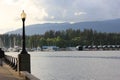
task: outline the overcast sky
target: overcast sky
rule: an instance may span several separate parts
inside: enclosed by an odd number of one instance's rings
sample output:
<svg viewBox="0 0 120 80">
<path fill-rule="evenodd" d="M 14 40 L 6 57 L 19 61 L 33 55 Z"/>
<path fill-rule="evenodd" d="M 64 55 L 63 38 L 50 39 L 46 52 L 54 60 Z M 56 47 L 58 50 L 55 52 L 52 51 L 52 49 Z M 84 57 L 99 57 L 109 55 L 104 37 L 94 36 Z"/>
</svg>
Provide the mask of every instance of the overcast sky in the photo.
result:
<svg viewBox="0 0 120 80">
<path fill-rule="evenodd" d="M 3 33 L 8 31 L 17 29 L 22 27 L 22 23 L 20 17 L 20 15 L 23 9 L 27 14 L 26 25 L 36 24 L 52 22 L 74 22 L 89 21 L 104 20 L 111 19 L 120 18 L 120 11 L 119 7 L 120 3 L 120 0 L 0 0 L 0 33 Z"/>
</svg>

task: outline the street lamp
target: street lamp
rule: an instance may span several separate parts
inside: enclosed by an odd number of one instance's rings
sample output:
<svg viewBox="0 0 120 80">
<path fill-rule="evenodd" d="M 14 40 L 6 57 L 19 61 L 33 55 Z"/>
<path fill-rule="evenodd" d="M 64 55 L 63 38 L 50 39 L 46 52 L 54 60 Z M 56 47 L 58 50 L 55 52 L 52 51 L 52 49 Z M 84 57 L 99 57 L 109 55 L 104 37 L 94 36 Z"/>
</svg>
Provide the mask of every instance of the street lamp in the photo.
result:
<svg viewBox="0 0 120 80">
<path fill-rule="evenodd" d="M 25 48 L 26 47 L 25 44 L 26 44 L 25 41 L 25 25 L 26 13 L 25 14 L 24 9 L 21 14 L 21 18 L 23 23 L 23 29 L 22 36 L 23 34 L 22 38 L 23 42 L 22 43 L 22 50 L 21 54 L 27 54 L 27 52 Z"/>
<path fill-rule="evenodd" d="M 31 72 L 30 59 L 30 54 L 27 53 L 25 46 L 25 25 L 26 13 L 25 14 L 24 9 L 21 14 L 21 18 L 23 23 L 23 27 L 22 38 L 23 42 L 22 43 L 22 51 L 18 56 L 18 69 L 19 73 L 21 71 L 26 71 L 30 73 Z"/>
</svg>

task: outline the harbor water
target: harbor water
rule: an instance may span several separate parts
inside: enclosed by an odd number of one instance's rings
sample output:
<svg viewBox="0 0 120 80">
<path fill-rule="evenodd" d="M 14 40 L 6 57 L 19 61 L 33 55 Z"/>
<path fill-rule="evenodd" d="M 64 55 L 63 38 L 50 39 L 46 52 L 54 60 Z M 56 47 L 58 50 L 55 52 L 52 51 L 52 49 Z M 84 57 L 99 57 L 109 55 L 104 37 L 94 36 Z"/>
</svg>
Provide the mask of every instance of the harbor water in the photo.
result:
<svg viewBox="0 0 120 80">
<path fill-rule="evenodd" d="M 120 78 L 120 51 L 56 51 L 54 52 L 29 52 L 29 53 L 31 56 L 31 70 L 32 74 L 39 78 L 41 80 L 119 80 Z M 17 53 L 13 53 L 9 52 L 10 53 L 5 53 L 7 54 L 17 56 Z"/>
</svg>

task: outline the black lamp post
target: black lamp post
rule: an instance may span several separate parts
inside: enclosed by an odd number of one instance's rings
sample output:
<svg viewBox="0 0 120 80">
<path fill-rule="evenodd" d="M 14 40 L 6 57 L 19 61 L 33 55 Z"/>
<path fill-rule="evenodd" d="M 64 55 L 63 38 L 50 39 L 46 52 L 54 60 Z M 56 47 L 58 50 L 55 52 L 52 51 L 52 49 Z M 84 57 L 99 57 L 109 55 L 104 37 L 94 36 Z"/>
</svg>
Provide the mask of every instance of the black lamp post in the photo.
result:
<svg viewBox="0 0 120 80">
<path fill-rule="evenodd" d="M 26 71 L 30 73 L 31 72 L 30 59 L 30 54 L 27 53 L 25 46 L 25 23 L 26 15 L 24 11 L 24 9 L 22 13 L 21 12 L 21 17 L 23 24 L 23 34 L 22 32 L 23 38 L 22 36 L 23 41 L 22 46 L 22 51 L 18 56 L 18 69 L 19 73 L 21 71 Z"/>
<path fill-rule="evenodd" d="M 26 48 L 25 43 L 26 45 L 25 40 L 25 25 L 26 13 L 25 14 L 24 9 L 22 13 L 21 12 L 21 17 L 23 24 L 23 29 L 22 36 L 23 34 L 22 41 L 23 39 L 22 46 L 22 50 L 21 54 L 27 54 Z"/>
</svg>

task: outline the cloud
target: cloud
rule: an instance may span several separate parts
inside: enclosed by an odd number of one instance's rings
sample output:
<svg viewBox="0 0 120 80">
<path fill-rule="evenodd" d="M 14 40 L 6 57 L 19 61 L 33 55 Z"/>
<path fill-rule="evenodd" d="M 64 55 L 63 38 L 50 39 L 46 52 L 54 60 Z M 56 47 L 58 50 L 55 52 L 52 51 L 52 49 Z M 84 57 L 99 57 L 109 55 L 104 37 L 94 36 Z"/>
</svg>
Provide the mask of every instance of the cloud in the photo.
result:
<svg viewBox="0 0 120 80">
<path fill-rule="evenodd" d="M 17 0 L 5 0 L 2 2 L 6 3 L 4 4 L 13 5 L 17 2 L 19 1 Z"/>
<path fill-rule="evenodd" d="M 0 26 L 4 26 L 5 29 L 6 27 L 6 31 L 9 28 L 15 29 L 21 27 L 20 15 L 23 9 L 24 9 L 27 15 L 26 24 L 27 25 L 39 23 L 44 22 L 72 22 L 89 21 L 103 20 L 107 19 L 120 18 L 120 12 L 119 8 L 120 0 L 0 0 L 0 18 L 1 18 L 0 22 L 1 22 Z"/>
<path fill-rule="evenodd" d="M 51 19 L 55 19 L 55 17 L 53 16 L 51 16 Z"/>
<path fill-rule="evenodd" d="M 120 4 L 120 0 L 73 0 L 75 1 L 71 0 L 58 0 L 60 1 L 56 0 L 34 0 L 35 5 L 38 5 L 36 6 L 41 7 L 41 5 L 45 8 L 47 13 L 51 16 L 53 16 L 57 19 L 56 20 L 70 21 L 68 19 L 72 20 L 72 18 L 75 22 L 77 20 L 79 21 L 94 20 L 99 20 L 110 19 L 120 17 L 120 10 L 118 10 L 119 4 Z M 77 16 L 78 16 L 82 17 L 78 19 Z M 87 15 L 82 15 L 85 14 Z"/>
<path fill-rule="evenodd" d="M 75 12 L 74 15 L 77 16 L 83 15 L 84 14 L 88 14 L 85 12 Z"/>
</svg>

